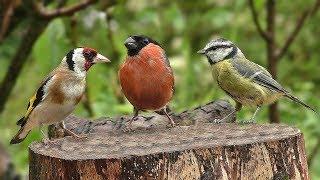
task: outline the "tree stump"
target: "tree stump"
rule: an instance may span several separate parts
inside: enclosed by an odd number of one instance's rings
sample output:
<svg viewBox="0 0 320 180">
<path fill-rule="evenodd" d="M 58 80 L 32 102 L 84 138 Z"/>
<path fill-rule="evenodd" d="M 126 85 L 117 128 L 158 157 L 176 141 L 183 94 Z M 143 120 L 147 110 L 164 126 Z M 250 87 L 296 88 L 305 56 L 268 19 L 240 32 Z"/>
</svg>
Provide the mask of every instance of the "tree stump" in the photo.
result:
<svg viewBox="0 0 320 180">
<path fill-rule="evenodd" d="M 231 111 L 232 107 L 227 102 L 217 101 L 177 115 L 171 114 L 179 126 L 172 128 L 166 127 L 167 120 L 162 116 L 146 117 L 141 117 L 133 123 L 134 131 L 124 133 L 121 129 L 121 121 L 131 117 L 105 118 L 95 121 L 90 121 L 71 116 L 67 119 L 67 127 L 79 133 L 89 133 L 86 138 L 78 139 L 67 137 L 56 139 L 48 145 L 38 142 L 31 144 L 29 150 L 30 157 L 29 178 L 34 179 L 167 179 L 302 179 L 309 179 L 303 136 L 300 131 L 296 128 L 280 124 L 249 124 L 243 125 L 235 123 L 228 123 L 216 124 L 207 122 L 214 121 L 214 117 L 219 117 Z M 234 121 L 233 117 L 226 121 Z M 54 134 L 58 138 L 60 135 Z"/>
</svg>

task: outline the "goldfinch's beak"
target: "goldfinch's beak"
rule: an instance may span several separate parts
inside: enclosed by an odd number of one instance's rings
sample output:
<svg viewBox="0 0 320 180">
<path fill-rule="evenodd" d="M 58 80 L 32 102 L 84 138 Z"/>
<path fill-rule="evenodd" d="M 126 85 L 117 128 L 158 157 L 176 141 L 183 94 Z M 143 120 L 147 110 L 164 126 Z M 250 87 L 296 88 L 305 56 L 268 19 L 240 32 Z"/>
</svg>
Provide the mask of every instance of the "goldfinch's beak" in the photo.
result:
<svg viewBox="0 0 320 180">
<path fill-rule="evenodd" d="M 205 54 L 205 49 L 200 49 L 202 50 L 197 51 L 198 54 Z"/>
<path fill-rule="evenodd" d="M 93 59 L 93 63 L 104 63 L 111 62 L 109 59 L 100 54 L 96 54 L 98 55 Z"/>
</svg>

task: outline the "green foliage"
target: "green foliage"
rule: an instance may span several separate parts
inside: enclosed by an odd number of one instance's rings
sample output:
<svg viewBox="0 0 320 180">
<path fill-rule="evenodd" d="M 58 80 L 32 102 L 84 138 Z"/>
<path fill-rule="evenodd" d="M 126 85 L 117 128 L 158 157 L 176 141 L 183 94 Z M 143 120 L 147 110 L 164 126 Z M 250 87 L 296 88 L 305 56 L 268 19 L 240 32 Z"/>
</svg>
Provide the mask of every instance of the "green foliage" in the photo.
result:
<svg viewBox="0 0 320 180">
<path fill-rule="evenodd" d="M 175 95 L 171 105 L 175 111 L 179 111 L 197 106 L 219 98 L 231 100 L 218 88 L 212 79 L 210 70 L 206 59 L 196 54 L 196 51 L 203 47 L 211 38 L 221 36 L 234 41 L 243 51 L 247 58 L 264 66 L 267 64 L 266 57 L 265 43 L 256 31 L 246 0 L 229 1 L 221 0 L 215 2 L 207 1 L 158 1 L 150 2 L 145 0 L 139 3 L 119 1 L 117 5 L 107 11 L 111 18 L 109 24 L 104 12 L 98 11 L 98 7 L 88 9 L 79 13 L 72 18 L 76 20 L 75 26 L 70 18 L 60 18 L 52 21 L 33 47 L 32 53 L 24 67 L 4 112 L 0 116 L 0 130 L 2 135 L 1 142 L 5 144 L 20 172 L 27 173 L 28 153 L 27 147 L 33 140 L 40 140 L 40 133 L 35 129 L 21 145 L 9 146 L 9 141 L 18 128 L 15 123 L 24 112 L 29 98 L 32 96 L 40 81 L 54 68 L 58 65 L 67 51 L 77 46 L 87 46 L 95 48 L 100 52 L 108 57 L 115 57 L 115 51 L 121 54 L 109 65 L 96 65 L 90 71 L 88 77 L 89 94 L 95 117 L 108 116 L 132 113 L 132 107 L 127 101 L 122 102 L 123 97 L 119 92 L 119 86 L 117 76 L 118 67 L 126 55 L 123 41 L 131 34 L 146 34 L 160 42 L 166 50 L 174 70 L 176 82 Z M 298 37 L 292 45 L 284 58 L 279 62 L 278 75 L 279 82 L 301 99 L 319 109 L 320 105 L 320 78 L 319 74 L 320 60 L 318 35 L 320 30 L 318 25 L 320 12 L 306 23 Z M 304 134 L 308 154 L 311 151 L 320 135 L 319 118 L 309 111 L 287 100 L 281 100 L 280 104 L 281 122 L 298 127 Z M 297 18 L 304 8 L 310 7 L 312 0 L 303 1 L 301 0 L 290 3 L 286 1 L 277 1 L 277 35 L 276 39 L 278 47 L 282 45 L 294 26 Z M 12 36 L 0 45 L 0 79 L 4 76 L 10 59 L 14 54 L 19 41 L 18 36 Z M 314 165 L 309 169 L 313 179 L 320 179 L 320 154 L 314 160 Z M 265 27 L 264 0 L 258 0 L 255 5 L 259 13 L 262 26 Z M 268 123 L 267 107 L 264 107 L 257 117 L 259 123 Z M 239 114 L 239 119 L 248 119 L 255 109 L 245 108 Z M 83 106 L 79 105 L 75 112 L 77 115 L 87 117 L 88 113 Z"/>
</svg>

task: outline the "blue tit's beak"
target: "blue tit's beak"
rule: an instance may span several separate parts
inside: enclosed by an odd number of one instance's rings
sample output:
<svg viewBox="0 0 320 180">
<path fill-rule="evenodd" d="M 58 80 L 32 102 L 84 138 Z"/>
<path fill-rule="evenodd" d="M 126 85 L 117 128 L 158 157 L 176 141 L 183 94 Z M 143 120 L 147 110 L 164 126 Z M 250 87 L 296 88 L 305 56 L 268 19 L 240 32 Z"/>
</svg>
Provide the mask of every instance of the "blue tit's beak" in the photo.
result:
<svg viewBox="0 0 320 180">
<path fill-rule="evenodd" d="M 205 52 L 205 49 L 202 49 L 196 52 L 199 54 L 205 54 L 206 50 Z"/>
</svg>

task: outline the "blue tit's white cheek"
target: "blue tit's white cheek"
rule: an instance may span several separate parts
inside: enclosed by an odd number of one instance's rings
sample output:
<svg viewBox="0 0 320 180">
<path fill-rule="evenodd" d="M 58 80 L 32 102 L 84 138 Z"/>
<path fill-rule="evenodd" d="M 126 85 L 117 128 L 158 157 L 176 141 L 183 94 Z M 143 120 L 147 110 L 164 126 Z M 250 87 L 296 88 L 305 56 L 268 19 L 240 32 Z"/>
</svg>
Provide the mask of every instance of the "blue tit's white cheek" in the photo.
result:
<svg viewBox="0 0 320 180">
<path fill-rule="evenodd" d="M 213 61 L 217 60 L 216 59 L 216 56 L 214 51 L 209 51 L 208 53 L 207 51 L 207 56 Z"/>
<path fill-rule="evenodd" d="M 228 49 L 222 48 L 221 48 L 217 50 L 217 57 L 219 60 L 223 60 L 227 55 L 228 53 Z"/>
</svg>

